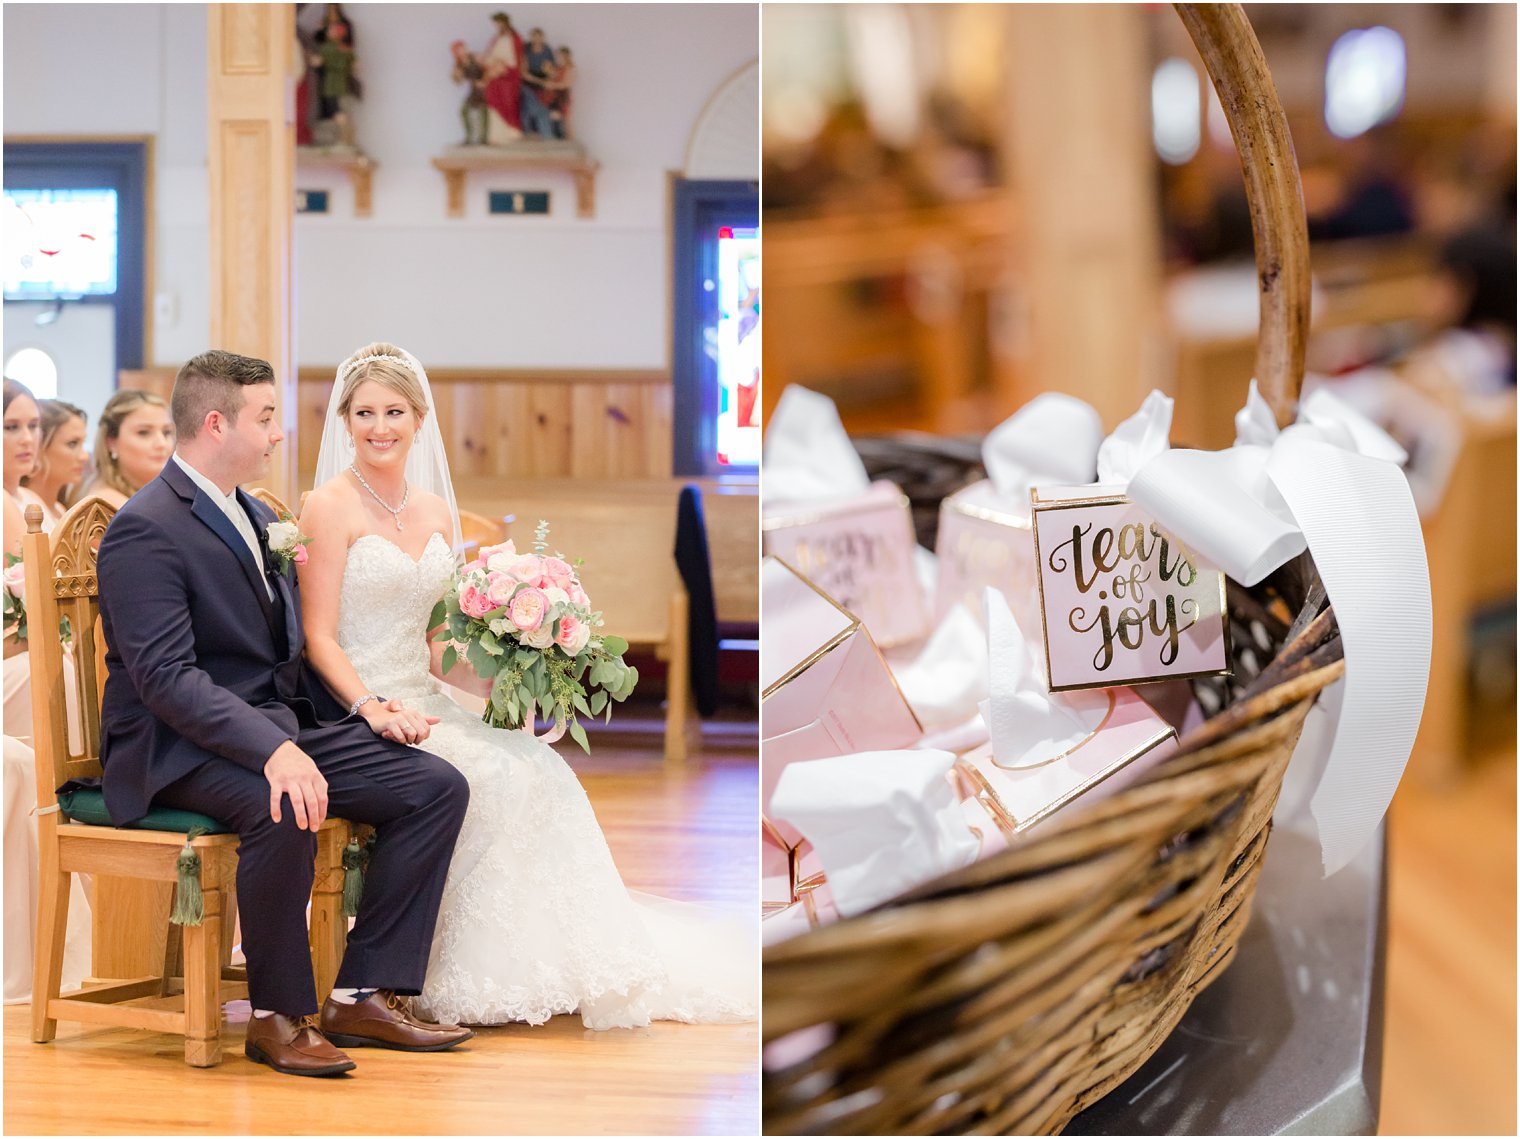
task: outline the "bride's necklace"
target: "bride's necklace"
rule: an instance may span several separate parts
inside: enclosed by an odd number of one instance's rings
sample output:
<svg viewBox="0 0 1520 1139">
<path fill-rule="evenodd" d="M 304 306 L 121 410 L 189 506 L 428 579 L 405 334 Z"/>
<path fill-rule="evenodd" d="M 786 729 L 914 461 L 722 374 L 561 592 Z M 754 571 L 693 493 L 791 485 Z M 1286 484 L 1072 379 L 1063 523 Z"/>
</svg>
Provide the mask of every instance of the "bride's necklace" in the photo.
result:
<svg viewBox="0 0 1520 1139">
<path fill-rule="evenodd" d="M 393 508 L 372 488 L 358 469 L 356 464 L 351 464 L 350 470 L 354 473 L 359 483 L 380 506 L 392 515 L 398 532 L 404 530 L 399 516 L 405 508 L 409 498 L 409 485 L 404 482 L 403 496 L 400 505 Z"/>
</svg>

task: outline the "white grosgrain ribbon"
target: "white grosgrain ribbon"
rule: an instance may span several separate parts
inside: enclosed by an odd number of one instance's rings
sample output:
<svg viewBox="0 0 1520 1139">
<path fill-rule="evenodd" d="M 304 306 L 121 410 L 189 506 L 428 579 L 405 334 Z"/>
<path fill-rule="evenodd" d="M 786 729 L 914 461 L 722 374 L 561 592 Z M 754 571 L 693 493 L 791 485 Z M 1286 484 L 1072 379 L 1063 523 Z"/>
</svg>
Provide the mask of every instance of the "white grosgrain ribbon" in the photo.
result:
<svg viewBox="0 0 1520 1139">
<path fill-rule="evenodd" d="M 1412 749 L 1425 698 L 1431 647 L 1431 604 L 1429 574 L 1416 506 L 1400 466 L 1406 454 L 1386 433 L 1323 388 L 1303 399 L 1297 423 L 1279 433 L 1253 382 L 1246 405 L 1237 417 L 1237 446 L 1222 452 L 1174 450 L 1155 457 L 1139 471 L 1129 487 L 1130 497 L 1185 544 L 1245 585 L 1253 585 L 1307 547 L 1314 559 L 1340 628 L 1346 667 L 1338 720 L 1324 736 L 1305 735 L 1293 763 L 1322 771 L 1310 799 L 1327 876 L 1347 865 L 1373 836 L 1390 803 Z"/>
</svg>

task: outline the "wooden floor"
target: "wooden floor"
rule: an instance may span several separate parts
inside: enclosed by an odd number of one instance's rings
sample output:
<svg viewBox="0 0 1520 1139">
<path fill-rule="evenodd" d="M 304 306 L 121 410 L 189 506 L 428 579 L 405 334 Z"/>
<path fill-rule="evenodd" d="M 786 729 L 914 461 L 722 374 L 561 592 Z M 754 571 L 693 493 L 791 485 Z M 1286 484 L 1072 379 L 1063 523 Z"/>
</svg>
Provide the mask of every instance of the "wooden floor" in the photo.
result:
<svg viewBox="0 0 1520 1139">
<path fill-rule="evenodd" d="M 1516 754 L 1512 743 L 1483 755 L 1454 787 L 1437 791 L 1406 778 L 1394 802 L 1390 825 L 1390 891 L 1386 1021 L 1380 1135 L 1515 1135 L 1516 1129 Z"/>
<path fill-rule="evenodd" d="M 355 1052 L 360 1068 L 337 1081 L 284 1077 L 243 1058 L 245 1004 L 230 1006 L 223 1064 L 207 1071 L 186 1067 L 178 1038 L 141 1032 L 61 1024 L 58 1042 L 43 1047 L 29 1042 L 29 1006 L 9 1006 L 4 1011 L 4 1129 L 6 1134 L 756 1134 L 758 1126 L 758 1027 L 656 1024 L 647 1029 L 595 1033 L 584 1030 L 578 1017 L 561 1016 L 538 1028 L 521 1025 L 479 1030 L 476 1039 L 453 1053 L 422 1055 L 366 1050 Z M 628 887 L 656 894 L 758 910 L 756 730 L 754 720 L 711 724 L 686 771 L 667 774 L 657 750 L 661 725 L 657 718 L 629 718 L 634 731 L 595 738 L 590 760 L 572 745 L 562 750 L 583 780 Z"/>
</svg>

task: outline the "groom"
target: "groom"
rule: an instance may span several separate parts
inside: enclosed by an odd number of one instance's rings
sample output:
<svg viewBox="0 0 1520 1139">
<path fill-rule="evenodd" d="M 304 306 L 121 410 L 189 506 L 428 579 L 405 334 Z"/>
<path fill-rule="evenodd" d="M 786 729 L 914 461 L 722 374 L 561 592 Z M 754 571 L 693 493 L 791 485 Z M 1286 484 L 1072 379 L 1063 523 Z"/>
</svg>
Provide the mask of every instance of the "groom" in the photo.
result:
<svg viewBox="0 0 1520 1139">
<path fill-rule="evenodd" d="M 302 620 L 293 571 L 280 568 L 265 539 L 275 514 L 238 487 L 266 476 L 273 448 L 284 438 L 275 415 L 275 378 L 268 362 L 213 350 L 187 362 L 177 376 L 171 403 L 179 447 L 160 475 L 130 499 L 112 521 L 99 548 L 100 601 L 108 652 L 102 715 L 103 791 L 117 825 L 138 821 L 153 805 L 201 811 L 235 829 L 240 839 L 237 885 L 251 1006 L 245 1053 L 283 1073 L 312 1076 L 338 1075 L 356 1066 L 334 1044 L 426 1051 L 446 1049 L 472 1037 L 469 1030 L 417 1020 L 400 997 L 421 990 L 446 874 L 468 800 L 468 782 L 455 768 L 429 753 L 381 738 L 356 709 L 374 695 L 345 710 L 302 663 Z M 377 830 L 359 912 L 334 990 L 318 1018 L 305 915 L 313 879 L 317 829 L 329 811 Z"/>
</svg>

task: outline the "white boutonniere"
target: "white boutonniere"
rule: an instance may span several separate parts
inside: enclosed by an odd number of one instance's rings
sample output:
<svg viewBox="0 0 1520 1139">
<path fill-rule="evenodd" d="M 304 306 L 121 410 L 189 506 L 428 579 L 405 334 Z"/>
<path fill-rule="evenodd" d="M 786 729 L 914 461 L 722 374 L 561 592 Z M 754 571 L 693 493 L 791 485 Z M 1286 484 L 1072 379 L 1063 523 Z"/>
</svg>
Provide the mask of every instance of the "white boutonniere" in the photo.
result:
<svg viewBox="0 0 1520 1139">
<path fill-rule="evenodd" d="M 288 572 L 292 565 L 300 566 L 306 564 L 308 557 L 307 545 L 311 539 L 301 533 L 293 516 L 284 512 L 278 521 L 269 524 L 266 529 L 266 539 L 270 553 L 275 561 L 280 573 Z"/>
</svg>

